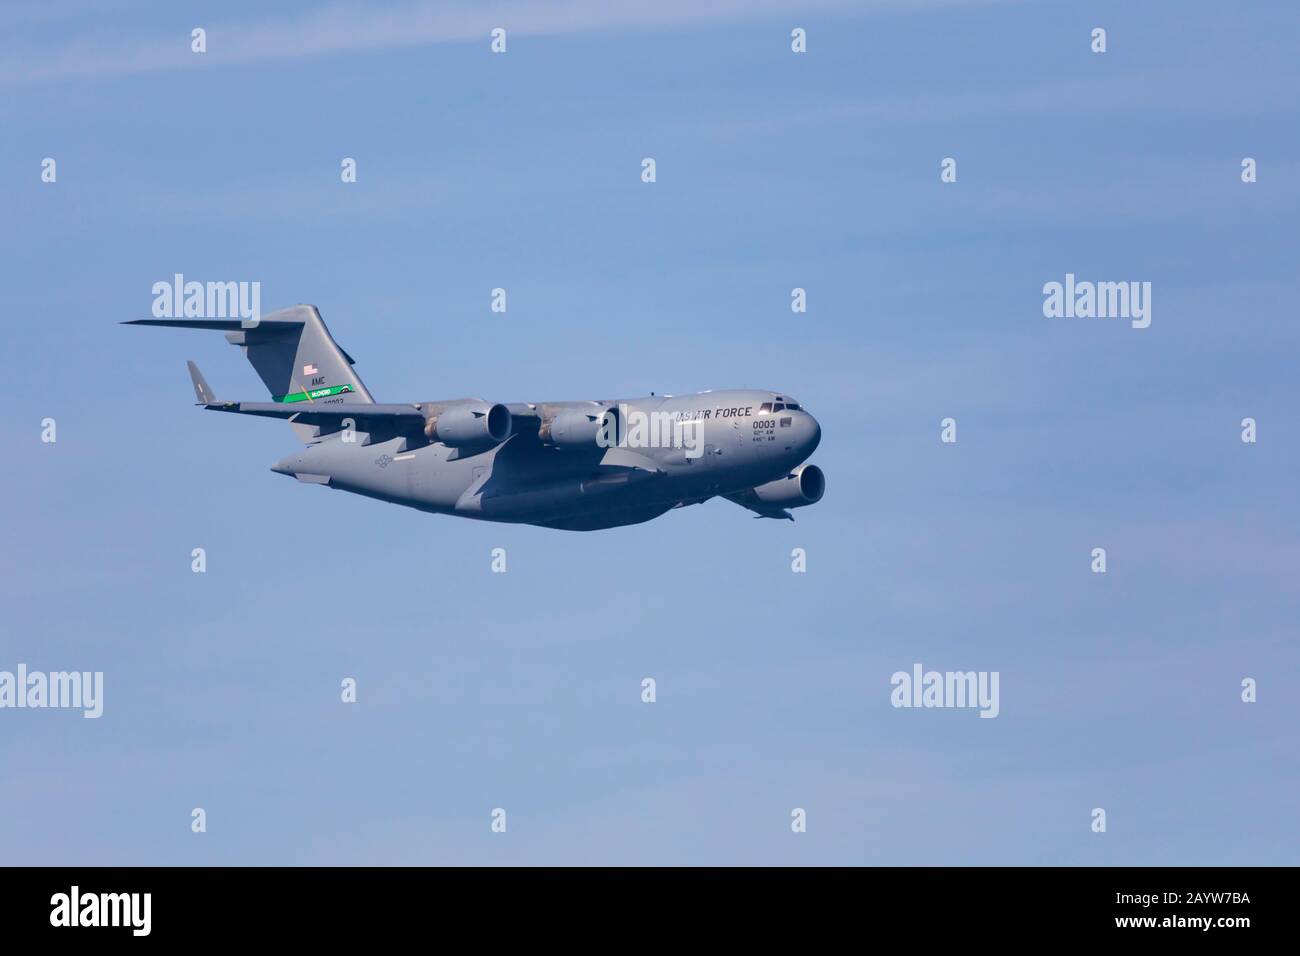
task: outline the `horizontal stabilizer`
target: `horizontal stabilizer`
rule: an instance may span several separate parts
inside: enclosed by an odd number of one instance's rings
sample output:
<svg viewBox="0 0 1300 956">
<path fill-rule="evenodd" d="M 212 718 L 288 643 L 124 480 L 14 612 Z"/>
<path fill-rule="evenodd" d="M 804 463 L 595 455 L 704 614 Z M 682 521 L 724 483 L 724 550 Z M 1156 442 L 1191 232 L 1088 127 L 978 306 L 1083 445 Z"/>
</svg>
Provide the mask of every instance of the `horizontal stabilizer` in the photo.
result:
<svg viewBox="0 0 1300 956">
<path fill-rule="evenodd" d="M 253 329 L 259 326 L 251 321 L 247 322 L 237 318 L 233 319 L 147 319 L 126 321 L 121 324 L 223 331 L 236 331 Z"/>
</svg>

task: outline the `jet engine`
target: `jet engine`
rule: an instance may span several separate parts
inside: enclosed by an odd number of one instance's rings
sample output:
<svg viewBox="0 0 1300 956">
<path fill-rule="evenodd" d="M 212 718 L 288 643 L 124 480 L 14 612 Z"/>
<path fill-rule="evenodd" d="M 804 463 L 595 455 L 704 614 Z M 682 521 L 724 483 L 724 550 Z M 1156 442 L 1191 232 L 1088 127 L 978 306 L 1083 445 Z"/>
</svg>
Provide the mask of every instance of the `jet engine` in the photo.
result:
<svg viewBox="0 0 1300 956">
<path fill-rule="evenodd" d="M 776 508 L 790 508 L 806 506 L 818 502 L 823 496 L 825 489 L 825 477 L 821 469 L 814 465 L 804 464 L 799 466 L 786 476 L 756 487 L 750 492 L 757 501 Z"/>
<path fill-rule="evenodd" d="M 539 430 L 539 438 L 545 444 L 560 447 L 595 447 L 605 416 L 611 414 L 611 410 L 595 407 L 581 409 L 565 409 L 543 422 Z"/>
<path fill-rule="evenodd" d="M 505 405 L 480 402 L 472 402 L 447 406 L 426 420 L 424 432 L 429 439 L 454 448 L 498 444 L 510 436 L 513 426 L 511 413 Z"/>
</svg>

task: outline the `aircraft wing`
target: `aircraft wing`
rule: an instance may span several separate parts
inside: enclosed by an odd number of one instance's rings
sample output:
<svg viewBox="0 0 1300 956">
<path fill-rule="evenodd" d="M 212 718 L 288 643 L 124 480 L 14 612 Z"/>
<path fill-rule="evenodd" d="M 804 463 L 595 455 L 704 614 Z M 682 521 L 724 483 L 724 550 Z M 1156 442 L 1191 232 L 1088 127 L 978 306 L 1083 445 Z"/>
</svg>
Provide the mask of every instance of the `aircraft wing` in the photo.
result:
<svg viewBox="0 0 1300 956">
<path fill-rule="evenodd" d="M 267 402 L 214 401 L 202 404 L 208 410 L 285 419 L 300 423 L 331 428 L 342 428 L 344 419 L 352 419 L 357 431 L 366 432 L 376 428 L 417 431 L 423 428 L 426 416 L 413 405 L 365 403 L 349 404 L 318 407 L 308 402 L 288 404 Z"/>
<path fill-rule="evenodd" d="M 757 517 L 766 518 L 795 520 L 791 512 L 778 506 L 768 504 L 762 501 L 751 491 L 722 495 L 727 499 L 755 513 Z"/>
<path fill-rule="evenodd" d="M 662 475 L 664 471 L 653 460 L 631 449 L 618 447 L 610 447 L 604 451 L 597 469 L 602 472 L 629 472 L 641 477 L 648 477 Z"/>
</svg>

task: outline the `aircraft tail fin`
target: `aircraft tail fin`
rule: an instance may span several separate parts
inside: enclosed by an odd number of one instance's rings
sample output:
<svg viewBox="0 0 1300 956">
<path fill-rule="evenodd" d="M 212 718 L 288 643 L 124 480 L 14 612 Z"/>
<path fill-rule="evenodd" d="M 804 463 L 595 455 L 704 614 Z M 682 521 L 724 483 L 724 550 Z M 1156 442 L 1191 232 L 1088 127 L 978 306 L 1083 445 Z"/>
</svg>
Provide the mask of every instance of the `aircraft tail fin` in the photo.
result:
<svg viewBox="0 0 1300 956">
<path fill-rule="evenodd" d="M 227 340 L 241 348 L 269 391 L 274 402 L 290 404 L 303 403 L 304 409 L 319 401 L 333 407 L 343 404 L 370 404 L 375 401 L 353 368 L 353 360 L 332 338 L 316 307 L 309 305 L 298 305 L 266 315 L 255 323 L 232 319 L 200 319 L 196 318 L 135 320 L 124 324 L 223 331 Z M 211 391 L 192 366 L 191 375 L 201 400 L 204 393 L 211 397 Z M 304 441 L 310 441 L 317 433 L 316 429 L 299 424 L 294 429 Z"/>
</svg>

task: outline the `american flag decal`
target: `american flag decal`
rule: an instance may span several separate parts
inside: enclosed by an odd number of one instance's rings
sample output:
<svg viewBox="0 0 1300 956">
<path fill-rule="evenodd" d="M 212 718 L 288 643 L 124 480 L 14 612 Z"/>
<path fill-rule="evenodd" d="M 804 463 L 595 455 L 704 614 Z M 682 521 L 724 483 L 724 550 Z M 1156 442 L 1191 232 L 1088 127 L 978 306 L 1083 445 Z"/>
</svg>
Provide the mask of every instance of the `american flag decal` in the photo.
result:
<svg viewBox="0 0 1300 956">
<path fill-rule="evenodd" d="M 307 364 L 303 366 L 302 373 L 304 375 L 314 375 L 318 374 L 318 370 L 316 366 L 312 364 Z"/>
</svg>

